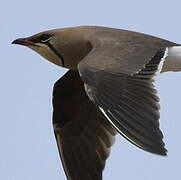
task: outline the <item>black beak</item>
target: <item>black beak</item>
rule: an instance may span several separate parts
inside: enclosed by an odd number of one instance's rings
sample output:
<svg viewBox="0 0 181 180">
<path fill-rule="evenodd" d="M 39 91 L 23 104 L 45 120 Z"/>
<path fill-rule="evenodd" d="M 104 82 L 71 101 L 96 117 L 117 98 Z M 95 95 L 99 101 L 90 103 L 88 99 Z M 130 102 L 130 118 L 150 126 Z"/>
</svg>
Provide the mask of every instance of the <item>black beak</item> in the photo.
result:
<svg viewBox="0 0 181 180">
<path fill-rule="evenodd" d="M 15 40 L 11 43 L 14 44 L 15 44 L 27 46 L 33 46 L 36 44 L 30 41 L 26 38 L 19 38 Z"/>
</svg>

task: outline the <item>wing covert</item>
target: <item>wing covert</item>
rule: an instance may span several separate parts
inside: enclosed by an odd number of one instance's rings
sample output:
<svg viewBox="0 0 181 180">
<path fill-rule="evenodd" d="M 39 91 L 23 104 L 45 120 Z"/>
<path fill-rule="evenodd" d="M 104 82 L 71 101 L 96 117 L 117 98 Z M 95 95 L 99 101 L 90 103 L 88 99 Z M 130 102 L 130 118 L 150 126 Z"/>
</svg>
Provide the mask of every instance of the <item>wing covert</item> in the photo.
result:
<svg viewBox="0 0 181 180">
<path fill-rule="evenodd" d="M 167 48 L 160 48 L 149 60 L 134 60 L 134 57 L 130 60 L 122 62 L 122 59 L 118 59 L 120 54 L 113 51 L 107 57 L 108 49 L 105 54 L 105 48 L 102 52 L 99 48 L 94 50 L 79 63 L 79 72 L 85 84 L 86 91 L 91 100 L 99 107 L 105 116 L 113 125 L 121 135 L 137 146 L 147 151 L 162 155 L 166 155 L 166 151 L 163 139 L 163 135 L 159 128 L 159 121 L 160 116 L 159 111 L 160 107 L 156 89 L 153 84 L 155 75 L 161 70 L 161 66 L 167 54 Z M 101 62 L 103 66 L 101 68 Z M 152 53 L 154 52 L 152 48 Z M 125 56 L 127 60 L 126 53 Z"/>
</svg>

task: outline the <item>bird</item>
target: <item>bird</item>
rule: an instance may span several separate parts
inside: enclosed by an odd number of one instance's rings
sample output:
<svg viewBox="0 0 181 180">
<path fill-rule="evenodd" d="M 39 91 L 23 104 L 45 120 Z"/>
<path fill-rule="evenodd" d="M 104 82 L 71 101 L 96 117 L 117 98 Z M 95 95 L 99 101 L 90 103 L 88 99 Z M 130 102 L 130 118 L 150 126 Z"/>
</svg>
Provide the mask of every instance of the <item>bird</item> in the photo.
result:
<svg viewBox="0 0 181 180">
<path fill-rule="evenodd" d="M 29 37 L 16 39 L 11 43 L 28 47 L 36 52 L 47 60 L 59 66 L 69 69 L 66 74 L 62 77 L 54 84 L 53 93 L 53 126 L 61 161 L 68 180 L 102 180 L 106 161 L 110 154 L 111 148 L 114 144 L 116 135 L 119 134 L 134 145 L 143 150 L 152 153 L 165 156 L 167 153 L 163 139 L 163 134 L 160 128 L 160 109 L 159 98 L 154 83 L 157 76 L 161 73 L 171 71 L 181 71 L 181 48 L 180 44 L 142 33 L 126 30 L 100 26 L 76 26 L 50 30 L 38 33 Z"/>
</svg>

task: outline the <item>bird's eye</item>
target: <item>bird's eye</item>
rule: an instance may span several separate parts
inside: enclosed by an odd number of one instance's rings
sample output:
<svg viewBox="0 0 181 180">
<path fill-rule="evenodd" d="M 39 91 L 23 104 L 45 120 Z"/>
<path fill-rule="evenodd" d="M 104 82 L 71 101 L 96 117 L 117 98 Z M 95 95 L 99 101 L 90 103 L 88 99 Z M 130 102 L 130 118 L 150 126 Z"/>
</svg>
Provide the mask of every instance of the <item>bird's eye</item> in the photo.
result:
<svg viewBox="0 0 181 180">
<path fill-rule="evenodd" d="M 44 43 L 44 42 L 48 42 L 52 37 L 51 35 L 47 34 L 43 34 L 42 36 L 41 34 L 40 41 Z"/>
</svg>

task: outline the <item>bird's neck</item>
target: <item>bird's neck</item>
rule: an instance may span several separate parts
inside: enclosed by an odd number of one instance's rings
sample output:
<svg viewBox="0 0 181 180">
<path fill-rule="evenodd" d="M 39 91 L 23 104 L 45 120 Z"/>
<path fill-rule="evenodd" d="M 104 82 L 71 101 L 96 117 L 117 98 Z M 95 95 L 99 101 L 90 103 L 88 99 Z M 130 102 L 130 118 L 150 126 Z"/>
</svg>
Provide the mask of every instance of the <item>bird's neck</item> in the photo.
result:
<svg viewBox="0 0 181 180">
<path fill-rule="evenodd" d="M 77 66 L 80 61 L 89 53 L 92 48 L 92 46 L 87 37 L 86 36 L 84 29 L 80 29 L 78 32 L 77 28 L 69 28 L 71 29 L 67 29 L 63 32 L 62 33 L 62 41 L 65 42 L 64 45 L 59 48 L 61 52 L 64 59 L 64 64 L 66 68 L 73 70 L 77 70 Z"/>
</svg>

